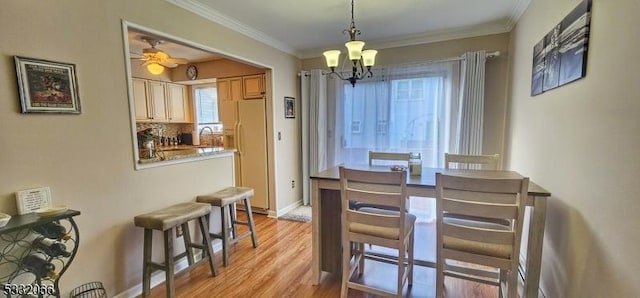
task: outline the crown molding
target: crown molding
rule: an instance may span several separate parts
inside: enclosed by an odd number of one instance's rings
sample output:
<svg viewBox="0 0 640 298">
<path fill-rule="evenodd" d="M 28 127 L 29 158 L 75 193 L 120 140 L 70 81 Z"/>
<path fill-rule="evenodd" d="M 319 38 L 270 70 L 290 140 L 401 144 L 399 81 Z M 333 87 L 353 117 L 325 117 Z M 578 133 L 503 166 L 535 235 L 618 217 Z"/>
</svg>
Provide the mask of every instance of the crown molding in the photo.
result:
<svg viewBox="0 0 640 298">
<path fill-rule="evenodd" d="M 503 23 L 496 23 L 483 26 L 474 26 L 409 35 L 400 36 L 386 39 L 372 40 L 367 41 L 368 46 L 372 48 L 381 49 L 416 45 L 465 38 L 503 33 L 511 31 L 519 19 L 529 6 L 531 0 L 516 0 L 511 8 L 509 16 Z M 201 16 L 211 21 L 226 27 L 272 47 L 302 59 L 317 57 L 321 56 L 323 51 L 329 47 L 303 50 L 298 51 L 285 43 L 270 36 L 263 32 L 246 25 L 241 22 L 222 13 L 196 0 L 165 0 L 165 1 Z M 343 45 L 338 45 L 333 48 L 341 47 Z"/>
<path fill-rule="evenodd" d="M 524 13 L 528 7 L 531 1 L 532 0 L 516 0 L 510 12 L 509 17 L 506 24 L 508 31 L 511 31 L 517 22 Z"/>
<path fill-rule="evenodd" d="M 497 34 L 508 32 L 511 30 L 504 24 L 499 23 L 483 26 L 472 26 L 447 30 L 443 30 L 411 35 L 405 35 L 387 39 L 367 40 L 367 48 L 372 49 L 382 49 L 418 45 L 451 40 Z M 301 51 L 300 56 L 301 59 L 313 58 L 321 56 L 323 51 L 330 47 L 324 47 Z M 338 45 L 330 48 L 340 48 L 344 45 Z"/>
<path fill-rule="evenodd" d="M 284 52 L 298 57 L 298 54 L 296 50 L 288 45 L 260 31 L 246 25 L 235 19 L 225 15 L 218 11 L 195 0 L 165 0 L 165 1 L 201 16 L 211 21 L 226 27 Z"/>
</svg>

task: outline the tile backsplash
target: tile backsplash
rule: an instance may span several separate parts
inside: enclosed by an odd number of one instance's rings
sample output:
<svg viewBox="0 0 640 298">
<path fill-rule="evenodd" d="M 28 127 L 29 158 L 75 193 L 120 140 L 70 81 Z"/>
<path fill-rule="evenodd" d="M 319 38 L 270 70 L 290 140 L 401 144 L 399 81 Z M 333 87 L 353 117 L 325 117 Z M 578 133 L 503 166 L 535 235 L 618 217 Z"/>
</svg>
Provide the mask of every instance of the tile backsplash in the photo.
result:
<svg viewBox="0 0 640 298">
<path fill-rule="evenodd" d="M 152 123 L 136 122 L 136 131 L 140 131 L 145 129 L 152 128 L 153 134 L 157 136 L 161 135 L 167 137 L 176 137 L 180 133 L 191 133 L 194 129 L 194 124 L 182 123 Z"/>
</svg>

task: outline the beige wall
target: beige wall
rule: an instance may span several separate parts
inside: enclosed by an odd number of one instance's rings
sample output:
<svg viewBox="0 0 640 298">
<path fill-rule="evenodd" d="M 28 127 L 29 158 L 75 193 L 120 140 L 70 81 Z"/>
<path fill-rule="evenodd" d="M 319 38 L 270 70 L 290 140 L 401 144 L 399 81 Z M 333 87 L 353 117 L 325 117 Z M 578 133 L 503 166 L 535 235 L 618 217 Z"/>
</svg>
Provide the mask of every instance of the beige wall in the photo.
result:
<svg viewBox="0 0 640 298">
<path fill-rule="evenodd" d="M 0 12 L 0 125 L 4 129 L 0 136 L 0 211 L 15 214 L 14 192 L 21 189 L 50 185 L 55 205 L 66 205 L 83 213 L 77 219 L 81 234 L 80 248 L 76 259 L 61 281 L 63 293 L 87 281 L 103 281 L 111 297 L 141 282 L 142 230 L 133 226 L 132 220 L 135 215 L 179 202 L 193 200 L 196 195 L 216 190 L 231 183 L 230 158 L 214 159 L 135 171 L 132 148 L 131 128 L 121 19 L 201 44 L 273 69 L 273 106 L 268 109 L 274 116 L 270 134 L 273 145 L 275 188 L 273 192 L 278 205 L 285 206 L 300 199 L 300 190 L 288 187 L 290 180 L 299 178 L 299 135 L 298 120 L 283 120 L 282 97 L 297 95 L 298 59 L 225 28 L 214 24 L 162 0 L 133 1 L 123 0 L 84 1 L 80 0 L 51 1 L 28 0 L 24 1 L 2 1 Z M 82 111 L 81 115 L 20 114 L 13 55 L 53 60 L 76 64 Z M 283 140 L 275 141 L 272 137 L 276 131 L 283 131 Z"/>
<path fill-rule="evenodd" d="M 376 65 L 381 66 L 442 59 L 455 57 L 459 57 L 466 52 L 482 50 L 501 52 L 501 56 L 489 59 L 486 65 L 486 79 L 484 125 L 483 136 L 484 134 L 483 150 L 484 154 L 503 153 L 506 103 L 506 88 L 509 33 L 499 34 L 426 44 L 384 49 L 380 49 L 376 59 Z M 326 68 L 323 58 L 303 59 L 302 64 L 302 69 Z"/>
<path fill-rule="evenodd" d="M 640 8 L 640 2 L 633 0 L 593 1 L 592 25 L 590 35 L 587 74 L 585 78 L 534 97 L 530 97 L 532 58 L 532 47 L 555 25 L 577 5 L 580 1 L 534 0 L 512 32 L 510 84 L 510 121 L 508 153 L 510 168 L 519 171 L 550 191 L 553 196 L 549 201 L 543 252 L 542 289 L 550 297 L 640 297 L 640 286 L 637 275 L 640 270 L 640 217 L 636 214 L 640 207 L 640 157 L 639 153 L 640 143 L 640 76 L 637 52 L 640 45 L 640 24 L 636 15 Z"/>
</svg>

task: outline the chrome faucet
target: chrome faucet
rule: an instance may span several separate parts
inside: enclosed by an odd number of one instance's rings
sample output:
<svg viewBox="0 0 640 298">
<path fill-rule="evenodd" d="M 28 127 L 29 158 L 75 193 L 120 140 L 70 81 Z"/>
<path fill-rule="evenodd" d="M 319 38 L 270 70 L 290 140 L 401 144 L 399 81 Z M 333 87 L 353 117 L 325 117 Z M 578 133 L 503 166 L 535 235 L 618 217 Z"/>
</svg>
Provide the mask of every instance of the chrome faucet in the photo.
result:
<svg viewBox="0 0 640 298">
<path fill-rule="evenodd" d="M 202 128 L 201 129 L 199 133 L 199 139 L 202 140 L 202 136 L 205 129 L 208 129 L 210 131 L 211 135 L 211 140 L 213 137 L 213 133 L 214 135 L 213 129 L 209 126 L 205 126 Z M 209 145 L 211 145 L 210 143 Z"/>
</svg>

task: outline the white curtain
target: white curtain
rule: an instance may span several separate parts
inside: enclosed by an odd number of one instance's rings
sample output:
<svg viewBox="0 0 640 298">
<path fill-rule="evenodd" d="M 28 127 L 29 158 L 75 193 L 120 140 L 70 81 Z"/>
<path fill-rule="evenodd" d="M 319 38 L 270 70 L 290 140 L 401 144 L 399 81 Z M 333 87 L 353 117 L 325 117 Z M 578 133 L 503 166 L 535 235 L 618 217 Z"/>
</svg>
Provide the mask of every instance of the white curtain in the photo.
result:
<svg viewBox="0 0 640 298">
<path fill-rule="evenodd" d="M 327 77 L 318 69 L 307 71 L 303 71 L 300 76 L 301 78 L 301 91 L 302 143 L 303 173 L 303 205 L 310 205 L 310 176 L 327 168 L 327 130 L 328 116 L 327 109 L 328 105 L 327 100 Z"/>
<path fill-rule="evenodd" d="M 460 59 L 392 66 L 385 68 L 374 68 L 374 77 L 356 82 L 355 87 L 333 76 L 323 75 L 319 69 L 302 72 L 301 76 L 303 181 L 303 200 L 306 205 L 310 203 L 310 175 L 339 164 L 367 164 L 369 151 L 406 152 L 421 153 L 423 165 L 429 167 L 444 167 L 444 152 L 467 154 L 482 154 L 482 142 L 484 93 L 485 51 L 467 53 Z"/>
<path fill-rule="evenodd" d="M 450 152 L 454 143 L 452 136 L 456 131 L 457 105 L 459 86 L 459 60 L 395 66 L 384 69 L 376 69 L 374 77 L 360 81 L 353 88 L 348 82 L 341 82 L 337 88 L 338 99 L 336 102 L 335 139 L 328 139 L 327 147 L 331 158 L 329 166 L 341 163 L 350 164 L 367 164 L 369 151 L 404 152 L 421 153 L 424 166 L 439 167 L 443 165 L 444 152 Z"/>
<path fill-rule="evenodd" d="M 459 111 L 457 140 L 454 152 L 459 154 L 478 155 L 482 154 L 483 131 L 484 94 L 486 51 L 479 51 L 477 52 L 468 52 L 464 54 L 461 69 L 462 77 L 460 85 L 460 100 Z"/>
</svg>

